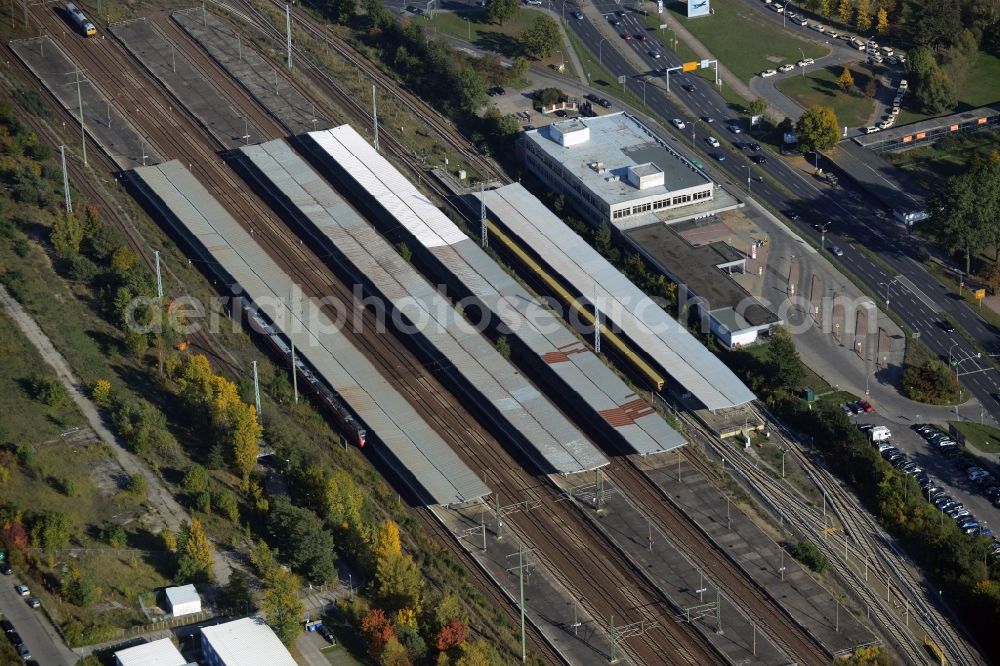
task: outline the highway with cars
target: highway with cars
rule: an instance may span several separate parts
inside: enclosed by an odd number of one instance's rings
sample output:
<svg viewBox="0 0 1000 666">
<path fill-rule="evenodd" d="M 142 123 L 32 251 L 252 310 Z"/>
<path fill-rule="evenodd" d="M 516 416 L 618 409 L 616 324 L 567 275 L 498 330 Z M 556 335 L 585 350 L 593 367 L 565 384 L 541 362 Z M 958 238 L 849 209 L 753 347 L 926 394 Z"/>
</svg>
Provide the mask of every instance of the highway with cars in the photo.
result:
<svg viewBox="0 0 1000 666">
<path fill-rule="evenodd" d="M 798 232 L 826 248 L 836 244 L 844 254 L 833 258 L 845 272 L 853 274 L 884 307 L 888 306 L 938 356 L 955 360 L 962 383 L 994 418 L 1000 417 L 1000 405 L 992 394 L 1000 392 L 1000 373 L 979 354 L 1000 352 L 996 341 L 998 331 L 929 273 L 916 259 L 923 250 L 920 242 L 905 233 L 897 223 L 875 217 L 880 204 L 841 177 L 839 186 L 831 186 L 812 178 L 784 160 L 772 157 L 763 166 L 749 163 L 751 153 L 733 145 L 748 142 L 746 131 L 737 134 L 728 128 L 731 121 L 746 124 L 709 82 L 699 76 L 673 76 L 669 96 L 658 70 L 679 65 L 681 61 L 656 32 L 648 29 L 635 9 L 619 5 L 611 0 L 598 0 L 593 4 L 619 35 L 616 45 L 589 20 L 567 19 L 566 26 L 598 55 L 602 65 L 616 77 L 625 76 L 628 90 L 646 102 L 651 111 L 664 119 L 680 118 L 686 129 L 677 131 L 684 144 L 725 160 L 709 159 L 709 171 L 731 189 L 746 191 L 786 215 Z M 633 50 L 646 68 L 640 72 L 619 50 Z M 946 324 L 949 316 L 975 340 L 976 346 Z M 825 156 L 811 157 L 820 168 L 836 168 Z M 722 146 L 714 149 L 705 142 L 710 135 L 721 140 Z M 564 11 L 570 14 L 578 8 L 567 0 Z M 808 33 L 808 29 L 795 24 L 794 29 Z M 647 35 L 647 41 L 636 39 L 635 35 Z M 621 34 L 632 34 L 632 39 L 623 39 Z M 657 51 L 661 57 L 650 56 L 650 51 Z M 824 235 L 817 226 L 827 225 Z M 749 0 L 747 4 L 765 5 Z"/>
</svg>

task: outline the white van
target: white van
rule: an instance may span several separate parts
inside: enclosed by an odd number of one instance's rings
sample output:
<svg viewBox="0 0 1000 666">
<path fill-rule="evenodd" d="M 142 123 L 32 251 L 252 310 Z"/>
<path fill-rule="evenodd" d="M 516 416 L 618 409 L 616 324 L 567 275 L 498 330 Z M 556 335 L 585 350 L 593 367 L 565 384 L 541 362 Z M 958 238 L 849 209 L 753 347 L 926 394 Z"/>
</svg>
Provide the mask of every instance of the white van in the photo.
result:
<svg viewBox="0 0 1000 666">
<path fill-rule="evenodd" d="M 877 442 L 889 440 L 891 436 L 891 432 L 889 428 L 885 426 L 876 426 L 868 431 L 869 439 L 873 442 Z"/>
</svg>

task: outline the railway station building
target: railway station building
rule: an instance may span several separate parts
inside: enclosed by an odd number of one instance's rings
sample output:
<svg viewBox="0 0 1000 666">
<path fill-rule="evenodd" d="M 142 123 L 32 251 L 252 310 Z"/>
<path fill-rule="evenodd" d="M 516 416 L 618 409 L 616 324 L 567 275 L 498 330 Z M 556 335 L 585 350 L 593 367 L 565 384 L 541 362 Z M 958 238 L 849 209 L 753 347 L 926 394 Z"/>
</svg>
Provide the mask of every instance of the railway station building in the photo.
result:
<svg viewBox="0 0 1000 666">
<path fill-rule="evenodd" d="M 654 223 L 701 216 L 718 210 L 716 185 L 694 161 L 680 154 L 634 117 L 623 112 L 596 117 L 567 119 L 525 132 L 523 139 L 524 158 L 528 169 L 554 191 L 566 197 L 590 224 L 597 225 L 607 222 L 622 230 Z"/>
</svg>

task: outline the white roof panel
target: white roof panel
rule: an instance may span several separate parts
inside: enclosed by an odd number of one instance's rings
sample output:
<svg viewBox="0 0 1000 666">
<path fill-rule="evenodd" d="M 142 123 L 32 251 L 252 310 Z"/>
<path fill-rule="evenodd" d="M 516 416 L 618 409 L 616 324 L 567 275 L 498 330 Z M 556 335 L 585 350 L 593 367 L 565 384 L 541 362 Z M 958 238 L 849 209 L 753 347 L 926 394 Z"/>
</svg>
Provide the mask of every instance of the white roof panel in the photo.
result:
<svg viewBox="0 0 1000 666">
<path fill-rule="evenodd" d="M 452 504 L 470 501 L 490 493 L 489 489 L 420 416 L 403 396 L 340 331 L 319 304 L 311 299 L 304 299 L 290 307 L 287 301 L 294 282 L 243 228 L 177 160 L 153 166 L 137 168 L 134 172 L 144 184 L 169 210 L 187 235 L 204 245 L 206 254 L 219 264 L 242 290 L 287 338 L 293 339 L 298 352 L 303 356 L 386 447 L 379 451 L 393 458 L 412 475 L 433 503 Z"/>
</svg>

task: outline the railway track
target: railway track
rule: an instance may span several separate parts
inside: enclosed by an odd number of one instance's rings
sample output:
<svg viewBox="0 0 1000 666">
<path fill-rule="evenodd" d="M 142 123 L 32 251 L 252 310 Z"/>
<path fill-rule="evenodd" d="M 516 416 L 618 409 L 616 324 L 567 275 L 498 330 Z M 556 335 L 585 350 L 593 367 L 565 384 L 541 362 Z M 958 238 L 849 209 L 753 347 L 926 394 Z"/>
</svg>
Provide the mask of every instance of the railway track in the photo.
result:
<svg viewBox="0 0 1000 666">
<path fill-rule="evenodd" d="M 807 454 L 770 414 L 760 414 L 761 418 L 778 427 L 771 435 L 790 451 L 825 498 L 825 512 L 818 509 L 790 485 L 760 467 L 759 462 L 735 447 L 721 447 L 704 426 L 689 416 L 682 416 L 689 435 L 693 434 L 707 450 L 717 452 L 770 505 L 772 512 L 800 534 L 808 536 L 835 566 L 835 572 L 865 609 L 865 613 L 906 663 L 932 663 L 922 644 L 922 637 L 925 633 L 941 645 L 955 664 L 982 664 L 982 659 L 953 625 L 925 595 L 926 585 L 919 575 L 894 560 L 884 545 L 892 541 L 873 516 L 861 507 L 857 500 Z M 834 515 L 846 529 L 847 537 L 831 536 L 828 528 Z M 694 452 L 688 452 L 688 460 L 704 469 L 711 470 Z"/>
<path fill-rule="evenodd" d="M 384 94 L 394 97 L 408 112 L 422 120 L 427 128 L 457 153 L 485 179 L 507 184 L 511 181 L 496 164 L 479 154 L 455 127 L 419 97 L 407 90 L 391 77 L 358 53 L 345 41 L 330 32 L 324 24 L 307 11 L 293 6 L 292 13 L 296 28 L 304 31 L 313 39 L 325 45 L 347 61 L 382 90 Z M 372 129 L 371 108 L 316 63 L 309 54 L 293 43 L 293 56 L 300 69 L 325 94 L 335 101 L 357 126 Z M 268 16 L 251 0 L 232 0 L 240 13 L 252 19 L 257 29 L 274 42 L 279 53 L 285 50 L 285 32 L 272 24 Z M 428 169 L 426 164 L 390 132 L 379 132 L 379 142 L 404 163 L 411 172 L 425 176 Z M 272 7 L 283 12 L 285 5 L 279 0 L 266 0 Z M 443 189 L 439 189 L 438 194 L 446 194 Z M 217 2 L 225 7 L 226 2 Z"/>
<path fill-rule="evenodd" d="M 537 546 L 542 561 L 562 576 L 593 617 L 629 618 L 639 608 L 658 613 L 659 595 L 616 559 L 615 554 L 580 518 L 559 505 L 556 487 L 540 483 L 522 470 L 515 456 L 472 422 L 462 408 L 391 335 L 355 335 L 354 343 L 404 389 L 415 407 L 470 464 L 491 460 L 490 484 L 508 497 L 535 496 L 551 509 L 533 514 L 532 519 L 514 523 L 527 543 Z M 295 236 L 259 199 L 251 195 L 217 156 L 218 143 L 194 120 L 156 83 L 150 85 L 147 71 L 109 41 L 78 41 L 62 44 L 99 88 L 121 90 L 114 103 L 137 107 L 134 121 L 164 155 L 181 158 L 236 219 L 240 220 L 283 268 L 296 277 L 310 297 L 337 295 L 345 303 L 354 303 L 349 289 L 331 276 L 319 260 L 294 241 Z M 661 664 L 664 654 L 688 655 L 684 663 L 696 664 L 717 661 L 718 657 L 691 629 L 664 622 L 659 627 L 623 649 L 636 663 Z M 34 7 L 31 15 L 44 27 L 59 19 L 42 8 Z M 234 90 L 229 91 L 242 109 L 253 105 Z M 589 554 L 588 567 L 582 570 L 578 552 L 583 546 Z M 372 313 L 366 313 L 368 330 L 376 330 Z M 267 127 L 266 117 L 254 118 L 259 127 Z M 213 65 L 206 60 L 197 63 L 209 72 Z M 141 85 L 122 85 L 124 77 Z"/>
<path fill-rule="evenodd" d="M 682 551 L 689 560 L 696 562 L 730 599 L 737 602 L 739 606 L 771 640 L 787 654 L 806 664 L 827 664 L 832 657 L 807 631 L 793 620 L 775 600 L 771 599 L 765 591 L 729 560 L 724 551 L 697 527 L 691 519 L 672 502 L 670 498 L 629 460 L 613 459 L 608 477 L 627 493 L 627 498 L 638 506 L 643 513 L 658 522 L 661 529 L 671 537 L 672 543 Z"/>
</svg>

